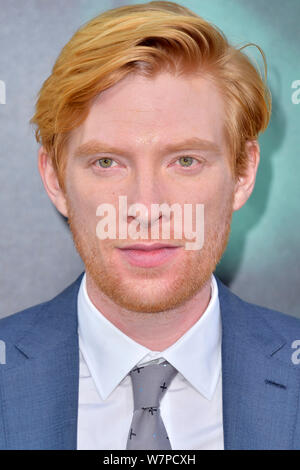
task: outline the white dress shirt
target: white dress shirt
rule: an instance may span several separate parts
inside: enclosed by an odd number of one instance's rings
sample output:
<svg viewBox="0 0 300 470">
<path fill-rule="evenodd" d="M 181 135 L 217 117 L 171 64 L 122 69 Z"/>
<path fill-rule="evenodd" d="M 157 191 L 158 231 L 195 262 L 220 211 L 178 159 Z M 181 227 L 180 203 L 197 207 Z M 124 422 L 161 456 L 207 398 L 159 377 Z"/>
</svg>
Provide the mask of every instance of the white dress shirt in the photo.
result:
<svg viewBox="0 0 300 470">
<path fill-rule="evenodd" d="M 221 338 L 221 322 L 217 283 L 213 275 L 211 279 L 211 298 L 207 309 L 195 324 L 173 344 L 162 352 L 152 351 L 133 340 L 111 323 L 93 304 L 88 296 L 86 288 L 86 277 L 84 274 L 78 296 L 78 325 L 80 356 L 78 426 L 77 449 L 106 450 L 125 450 L 133 414 L 133 393 L 131 379 L 128 374 L 133 367 L 154 360 L 168 360 L 178 371 L 161 401 L 160 406 L 161 415 L 173 450 L 224 449 L 222 409 Z"/>
</svg>

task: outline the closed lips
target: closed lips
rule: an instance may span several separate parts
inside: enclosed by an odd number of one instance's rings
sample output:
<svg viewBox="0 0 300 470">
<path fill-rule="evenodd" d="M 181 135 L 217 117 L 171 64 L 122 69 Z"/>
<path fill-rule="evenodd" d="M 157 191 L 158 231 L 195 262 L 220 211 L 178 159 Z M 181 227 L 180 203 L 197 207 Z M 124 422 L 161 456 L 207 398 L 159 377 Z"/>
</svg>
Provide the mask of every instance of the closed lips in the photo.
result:
<svg viewBox="0 0 300 470">
<path fill-rule="evenodd" d="M 119 249 L 128 250 L 138 250 L 149 251 L 166 248 L 178 248 L 178 246 L 174 246 L 165 244 L 159 244 L 147 245 L 135 244 L 133 245 L 124 247 Z"/>
</svg>

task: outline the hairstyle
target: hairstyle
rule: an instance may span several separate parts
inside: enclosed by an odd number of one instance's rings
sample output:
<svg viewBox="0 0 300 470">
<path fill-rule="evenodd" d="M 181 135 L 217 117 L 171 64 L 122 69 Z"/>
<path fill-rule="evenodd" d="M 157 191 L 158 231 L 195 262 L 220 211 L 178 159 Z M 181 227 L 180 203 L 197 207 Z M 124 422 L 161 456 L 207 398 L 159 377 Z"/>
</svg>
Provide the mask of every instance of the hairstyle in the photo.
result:
<svg viewBox="0 0 300 470">
<path fill-rule="evenodd" d="M 230 45 L 223 32 L 187 8 L 169 1 L 153 1 L 145 4 L 130 5 L 106 11 L 79 28 L 62 50 L 53 67 L 51 75 L 46 79 L 39 93 L 34 116 L 30 122 L 36 125 L 35 135 L 38 143 L 42 145 L 50 156 L 62 188 L 64 188 L 64 173 L 66 158 L 64 151 L 71 130 L 80 125 L 87 116 L 91 102 L 99 93 L 115 84 L 129 73 L 136 73 L 151 78 L 163 70 L 173 73 L 179 76 L 190 73 L 205 74 L 212 78 L 223 96 L 225 108 L 224 132 L 232 160 L 232 169 L 235 176 L 243 175 L 247 167 L 247 156 L 245 150 L 246 140 L 254 140 L 268 127 L 271 111 L 271 95 L 266 82 L 267 68 L 265 56 L 260 47 L 251 42 L 239 48 Z M 262 56 L 264 64 L 264 81 L 259 70 L 241 50 L 250 45 L 257 47 Z"/>
</svg>

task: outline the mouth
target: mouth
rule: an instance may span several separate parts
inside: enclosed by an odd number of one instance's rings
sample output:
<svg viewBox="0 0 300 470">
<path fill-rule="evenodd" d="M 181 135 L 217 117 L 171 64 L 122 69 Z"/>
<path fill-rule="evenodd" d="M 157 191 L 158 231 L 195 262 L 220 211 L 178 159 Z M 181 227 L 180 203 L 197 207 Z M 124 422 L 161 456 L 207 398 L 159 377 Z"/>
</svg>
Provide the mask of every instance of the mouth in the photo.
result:
<svg viewBox="0 0 300 470">
<path fill-rule="evenodd" d="M 137 244 L 122 248 L 118 248 L 121 255 L 128 263 L 134 266 L 143 267 L 147 268 L 161 265 L 172 259 L 177 255 L 180 250 L 181 246 L 175 246 L 164 244 L 158 244 L 160 243 L 151 245 L 147 244 Z"/>
</svg>

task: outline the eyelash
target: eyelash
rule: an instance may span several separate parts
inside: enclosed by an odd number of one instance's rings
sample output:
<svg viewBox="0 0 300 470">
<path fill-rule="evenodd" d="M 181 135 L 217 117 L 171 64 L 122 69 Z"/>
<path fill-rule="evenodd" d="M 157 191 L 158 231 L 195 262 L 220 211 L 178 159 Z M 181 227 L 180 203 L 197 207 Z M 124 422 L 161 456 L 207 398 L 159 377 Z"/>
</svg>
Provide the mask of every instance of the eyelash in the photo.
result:
<svg viewBox="0 0 300 470">
<path fill-rule="evenodd" d="M 202 162 L 202 161 L 194 157 L 192 157 L 188 155 L 184 155 L 180 157 L 174 162 L 176 162 L 183 158 L 191 158 L 192 160 L 197 162 L 201 164 Z M 114 162 L 115 162 L 112 158 L 104 157 L 103 158 L 97 159 L 95 162 L 95 164 L 102 160 L 110 160 Z M 99 168 L 100 168 L 105 171 L 107 169 L 113 168 L 112 166 L 104 168 L 99 165 L 95 165 Z M 182 168 L 192 168 L 196 166 L 194 165 L 190 165 L 192 166 L 179 166 Z"/>
</svg>

